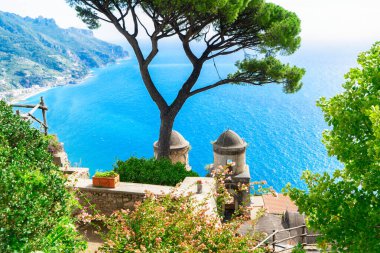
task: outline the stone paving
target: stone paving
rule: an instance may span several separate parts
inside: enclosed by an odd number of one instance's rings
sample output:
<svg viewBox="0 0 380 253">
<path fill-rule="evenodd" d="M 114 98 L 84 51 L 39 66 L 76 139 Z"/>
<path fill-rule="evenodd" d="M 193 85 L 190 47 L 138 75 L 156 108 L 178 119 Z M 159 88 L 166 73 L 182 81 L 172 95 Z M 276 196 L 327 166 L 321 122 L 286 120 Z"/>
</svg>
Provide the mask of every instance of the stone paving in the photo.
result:
<svg viewBox="0 0 380 253">
<path fill-rule="evenodd" d="M 182 194 L 186 194 L 184 195 L 191 193 L 193 194 L 193 198 L 200 202 L 200 203 L 205 201 L 208 207 L 208 212 L 207 210 L 206 214 L 211 215 L 216 215 L 216 202 L 214 196 L 214 194 L 216 190 L 216 183 L 214 179 L 215 178 L 207 177 L 186 177 L 185 179 L 180 185 L 177 191 L 177 193 Z M 202 189 L 201 193 L 197 194 L 197 181 L 199 181 L 199 179 L 202 183 Z"/>
</svg>

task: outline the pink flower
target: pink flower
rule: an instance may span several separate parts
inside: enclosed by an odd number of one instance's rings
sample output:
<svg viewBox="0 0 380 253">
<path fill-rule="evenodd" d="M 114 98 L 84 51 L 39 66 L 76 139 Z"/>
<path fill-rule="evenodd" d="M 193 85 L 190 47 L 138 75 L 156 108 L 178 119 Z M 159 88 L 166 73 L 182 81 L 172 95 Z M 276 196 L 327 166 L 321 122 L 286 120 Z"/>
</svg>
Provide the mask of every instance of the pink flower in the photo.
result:
<svg viewBox="0 0 380 253">
<path fill-rule="evenodd" d="M 155 242 L 158 244 L 162 242 L 162 239 L 160 237 L 156 237 L 158 238 L 155 238 Z"/>
</svg>

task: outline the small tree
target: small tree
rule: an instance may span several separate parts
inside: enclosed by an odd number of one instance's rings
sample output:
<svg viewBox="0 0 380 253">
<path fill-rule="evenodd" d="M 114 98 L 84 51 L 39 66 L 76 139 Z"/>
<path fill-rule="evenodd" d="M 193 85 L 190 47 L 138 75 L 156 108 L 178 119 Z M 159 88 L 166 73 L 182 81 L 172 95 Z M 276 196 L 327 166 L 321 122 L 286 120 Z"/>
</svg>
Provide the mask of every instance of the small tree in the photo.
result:
<svg viewBox="0 0 380 253">
<path fill-rule="evenodd" d="M 336 250 L 344 252 L 377 252 L 380 248 L 380 200 L 379 196 L 380 188 L 380 100 L 380 43 L 376 43 L 369 51 L 359 55 L 358 60 L 360 68 L 351 69 L 345 76 L 346 82 L 343 86 L 345 90 L 342 94 L 337 95 L 329 100 L 323 98 L 318 101 L 318 106 L 322 108 L 327 122 L 333 129 L 324 132 L 323 141 L 330 155 L 334 155 L 344 164 L 345 168 L 334 172 L 332 176 L 327 173 L 321 174 L 313 174 L 309 171 L 304 172 L 303 177 L 308 187 L 308 191 L 292 188 L 288 184 L 287 189 L 290 196 L 296 203 L 301 211 L 307 215 L 309 225 L 322 233 L 321 241 L 330 243 Z"/>
<path fill-rule="evenodd" d="M 275 57 L 277 53 L 288 55 L 294 53 L 300 44 L 300 21 L 295 14 L 271 3 L 267 3 L 263 0 L 225 0 L 221 1 L 207 0 L 66 0 L 69 4 L 75 8 L 80 18 L 91 28 L 96 28 L 100 26 L 100 21 L 111 23 L 126 39 L 131 46 L 137 58 L 141 75 L 145 86 L 160 112 L 161 121 L 158 144 L 159 148 L 158 157 L 169 157 L 169 141 L 175 118 L 187 99 L 199 93 L 227 84 L 263 85 L 269 83 L 280 83 L 284 85 L 284 91 L 289 93 L 297 91 L 302 87 L 300 82 L 305 70 L 283 64 Z M 149 66 L 159 51 L 159 41 L 166 38 L 175 36 L 179 39 L 185 53 L 192 65 L 192 71 L 182 86 L 173 102 L 169 104 L 157 89 L 149 71 Z M 254 52 L 255 56 L 247 57 L 243 60 L 236 63 L 238 71 L 227 76 L 214 83 L 194 88 L 205 62 L 212 60 L 219 56 L 232 54 L 245 49 Z M 145 56 L 140 46 L 138 36 L 141 31 L 147 35 L 151 43 L 151 50 Z M 198 54 L 191 48 L 195 41 L 204 45 L 204 50 Z"/>
<path fill-rule="evenodd" d="M 85 248 L 85 244 L 76 231 L 71 216 L 72 196 L 65 188 L 65 180 L 56 166 L 52 164 L 52 158 L 48 151 L 48 142 L 39 131 L 31 128 L 29 123 L 24 121 L 18 116 L 14 115 L 11 108 L 0 100 L 0 224 L 0 252 L 32 252 L 40 250 L 46 252 L 77 252 Z"/>
</svg>

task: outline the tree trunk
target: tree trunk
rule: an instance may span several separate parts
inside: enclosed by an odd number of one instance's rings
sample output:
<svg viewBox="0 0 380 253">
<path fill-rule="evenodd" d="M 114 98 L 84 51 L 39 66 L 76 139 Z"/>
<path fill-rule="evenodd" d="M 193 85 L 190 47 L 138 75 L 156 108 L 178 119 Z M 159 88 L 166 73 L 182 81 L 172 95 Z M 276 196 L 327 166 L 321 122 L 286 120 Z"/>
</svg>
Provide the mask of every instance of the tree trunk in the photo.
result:
<svg viewBox="0 0 380 253">
<path fill-rule="evenodd" d="M 160 115 L 161 120 L 159 137 L 158 144 L 158 148 L 157 159 L 164 158 L 169 158 L 170 148 L 170 138 L 173 127 L 174 120 L 176 114 L 174 115 L 170 113 L 161 113 L 161 117 Z"/>
</svg>

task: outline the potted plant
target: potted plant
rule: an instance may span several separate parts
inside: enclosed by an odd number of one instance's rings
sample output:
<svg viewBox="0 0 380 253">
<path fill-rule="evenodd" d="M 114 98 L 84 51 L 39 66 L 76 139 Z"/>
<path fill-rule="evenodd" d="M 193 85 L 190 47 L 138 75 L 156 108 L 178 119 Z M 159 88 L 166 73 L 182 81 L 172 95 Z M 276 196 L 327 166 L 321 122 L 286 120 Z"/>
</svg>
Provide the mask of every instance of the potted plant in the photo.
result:
<svg viewBox="0 0 380 253">
<path fill-rule="evenodd" d="M 119 174 L 113 171 L 107 171 L 105 172 L 96 172 L 92 179 L 93 181 L 93 186 L 97 187 L 110 188 L 115 188 L 118 183 L 119 183 L 120 179 Z"/>
</svg>

